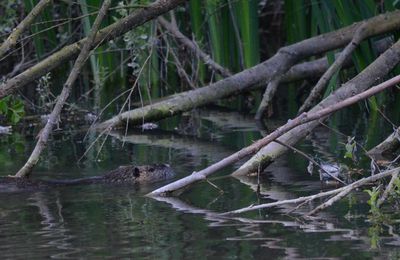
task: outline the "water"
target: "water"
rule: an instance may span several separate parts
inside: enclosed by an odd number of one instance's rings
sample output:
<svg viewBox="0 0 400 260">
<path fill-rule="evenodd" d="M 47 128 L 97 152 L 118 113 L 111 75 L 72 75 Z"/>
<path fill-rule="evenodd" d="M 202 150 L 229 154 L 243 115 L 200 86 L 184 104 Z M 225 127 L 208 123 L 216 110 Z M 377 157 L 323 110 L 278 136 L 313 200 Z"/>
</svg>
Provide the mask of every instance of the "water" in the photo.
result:
<svg viewBox="0 0 400 260">
<path fill-rule="evenodd" d="M 241 178 L 223 177 L 235 169 L 240 163 L 223 170 L 210 180 L 218 189 L 206 182 L 195 184 L 178 198 L 149 199 L 143 195 L 164 184 L 145 185 L 134 187 L 99 185 L 68 187 L 36 192 L 0 193 L 0 249 L 2 258 L 133 258 L 156 259 L 252 258 L 265 259 L 288 258 L 344 258 L 365 259 L 378 257 L 395 259 L 400 256 L 399 215 L 395 209 L 387 207 L 383 211 L 391 217 L 383 222 L 374 222 L 369 216 L 368 195 L 360 190 L 310 220 L 303 219 L 300 215 L 318 205 L 320 201 L 307 204 L 294 214 L 287 214 L 293 206 L 256 211 L 233 217 L 223 217 L 219 213 L 259 203 L 292 198 L 319 192 L 321 188 L 318 175 L 311 176 L 306 172 L 307 162 L 299 155 L 290 153 L 266 169 L 266 175 L 261 178 L 261 188 L 259 196 L 255 191 L 257 183 L 256 178 Z M 205 167 L 259 138 L 261 133 L 251 118 L 233 112 L 211 111 L 197 111 L 179 119 L 168 120 L 162 123 L 163 130 L 148 132 L 113 133 L 106 141 L 95 145 L 82 159 L 81 156 L 96 136 L 91 134 L 82 142 L 85 132 L 74 132 L 56 135 L 39 166 L 35 169 L 34 178 L 70 178 L 99 175 L 120 165 L 128 164 L 169 163 L 178 173 L 178 178 Z M 347 138 L 321 127 L 298 147 L 310 154 L 315 154 L 326 161 L 349 162 L 343 159 L 343 144 Z M 1 138 L 0 161 L 3 166 L 0 173 L 4 175 L 14 173 L 22 164 L 33 147 L 33 137 L 24 137 L 16 133 L 11 136 Z M 347 134 L 362 136 L 365 122 L 361 121 L 352 128 L 340 125 L 333 127 Z M 272 128 L 281 122 L 271 122 L 268 127 Z M 184 127 L 179 127 L 178 121 L 184 122 Z M 360 163 L 357 167 L 362 168 L 367 164 Z M 378 131 L 383 136 L 386 131 Z M 178 134 L 184 132 L 192 136 Z"/>
</svg>

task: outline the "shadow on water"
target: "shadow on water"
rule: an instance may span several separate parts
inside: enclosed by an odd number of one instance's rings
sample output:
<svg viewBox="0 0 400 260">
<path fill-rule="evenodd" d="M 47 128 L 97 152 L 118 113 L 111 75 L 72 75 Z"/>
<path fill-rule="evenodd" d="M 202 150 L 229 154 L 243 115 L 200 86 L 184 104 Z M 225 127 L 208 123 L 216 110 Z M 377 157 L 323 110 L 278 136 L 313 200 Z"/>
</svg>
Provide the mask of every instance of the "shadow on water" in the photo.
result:
<svg viewBox="0 0 400 260">
<path fill-rule="evenodd" d="M 293 214 L 288 214 L 292 209 L 291 205 L 248 213 L 240 216 L 224 216 L 219 213 L 255 204 L 293 198 L 319 192 L 321 188 L 318 176 L 306 173 L 307 162 L 297 154 L 290 153 L 269 166 L 258 182 L 257 178 L 243 177 L 239 179 L 221 176 L 233 171 L 240 163 L 222 171 L 209 180 L 225 192 L 223 194 L 206 182 L 194 185 L 179 198 L 160 198 L 156 200 L 144 197 L 146 193 L 166 183 L 130 187 L 124 186 L 95 185 L 66 187 L 46 190 L 15 193 L 0 192 L 0 249 L 3 258 L 92 258 L 107 257 L 173 258 L 254 258 L 265 259 L 286 258 L 291 259 L 321 257 L 325 258 L 352 257 L 358 258 L 399 257 L 399 214 L 388 206 L 384 212 L 392 215 L 390 221 L 376 223 L 368 217 L 367 195 L 360 190 L 311 220 L 305 220 L 300 215 L 316 206 L 320 201 L 307 204 Z M 103 145 L 98 145 L 77 164 L 78 160 L 89 146 L 91 140 L 82 143 L 82 134 L 55 137 L 33 178 L 72 178 L 99 175 L 120 165 L 130 164 L 169 163 L 178 173 L 178 178 L 216 162 L 265 134 L 265 130 L 259 130 L 251 117 L 232 112 L 197 110 L 178 119 L 175 125 L 167 121 L 161 123 L 162 130 L 143 132 L 138 130 L 127 133 L 113 132 Z M 325 161 L 348 163 L 343 158 L 343 149 L 339 142 L 345 142 L 345 138 L 321 127 L 297 147 L 309 154 L 316 154 Z M 1 170 L 2 175 L 9 174 L 19 167 L 30 150 L 34 140 L 13 136 L 1 141 L 0 161 L 5 165 Z M 10 150 L 16 140 L 24 145 L 23 153 Z M 272 122 L 268 127 L 272 129 L 276 122 Z M 188 126 L 187 122 L 192 122 L 192 129 Z M 186 123 L 180 127 L 179 121 Z M 362 130 L 353 132 L 364 134 Z"/>
</svg>

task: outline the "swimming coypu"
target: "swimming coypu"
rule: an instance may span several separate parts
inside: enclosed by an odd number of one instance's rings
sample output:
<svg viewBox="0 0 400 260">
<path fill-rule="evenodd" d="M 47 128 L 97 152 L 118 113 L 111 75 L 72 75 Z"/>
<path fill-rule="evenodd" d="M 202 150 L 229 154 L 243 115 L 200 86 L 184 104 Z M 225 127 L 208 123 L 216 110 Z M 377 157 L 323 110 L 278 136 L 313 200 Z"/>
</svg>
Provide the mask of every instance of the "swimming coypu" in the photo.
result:
<svg viewBox="0 0 400 260">
<path fill-rule="evenodd" d="M 4 177 L 0 177 L 0 191 L 12 191 L 22 189 L 39 189 L 51 187 L 74 185 L 103 183 L 110 184 L 126 184 L 130 185 L 142 183 L 152 183 L 169 179 L 175 176 L 175 173 L 171 167 L 167 164 L 153 164 L 155 165 L 131 166 L 121 166 L 103 175 L 90 177 L 67 180 L 35 180 L 26 178 Z"/>
</svg>

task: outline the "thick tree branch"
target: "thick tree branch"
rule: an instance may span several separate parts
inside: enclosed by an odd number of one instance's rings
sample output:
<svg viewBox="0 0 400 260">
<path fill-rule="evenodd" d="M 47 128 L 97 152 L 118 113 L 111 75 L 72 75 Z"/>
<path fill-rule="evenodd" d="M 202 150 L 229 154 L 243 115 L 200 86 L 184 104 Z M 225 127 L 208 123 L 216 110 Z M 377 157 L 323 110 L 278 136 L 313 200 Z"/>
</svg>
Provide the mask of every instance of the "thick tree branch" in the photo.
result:
<svg viewBox="0 0 400 260">
<path fill-rule="evenodd" d="M 326 98 L 310 111 L 312 113 L 316 112 L 321 109 L 331 106 L 347 98 L 360 93 L 376 82 L 385 77 L 400 61 L 400 41 L 399 41 L 379 57 L 359 74 L 340 88 Z M 276 158 L 286 152 L 287 148 L 275 143 L 271 143 L 265 147 L 239 168 L 234 174 L 245 174 L 257 171 L 260 167 L 263 169 Z M 293 145 L 304 137 L 317 126 L 320 124 L 316 121 L 299 126 L 284 134 L 279 140 L 289 145 Z"/>
<path fill-rule="evenodd" d="M 210 166 L 198 172 L 195 172 L 188 176 L 158 189 L 148 194 L 148 196 L 160 196 L 167 195 L 173 192 L 181 189 L 197 181 L 206 179 L 206 177 L 227 166 L 242 159 L 247 156 L 255 153 L 268 144 L 297 126 L 306 124 L 306 123 L 324 118 L 334 112 L 356 103 L 380 92 L 400 82 L 400 75 L 354 96 L 350 97 L 328 107 L 309 113 L 303 113 L 297 117 L 277 129 L 265 137 L 233 154 Z"/>
<path fill-rule="evenodd" d="M 300 42 L 280 49 L 277 54 L 266 61 L 249 69 L 243 71 L 232 76 L 205 87 L 175 95 L 161 102 L 125 112 L 96 126 L 101 129 L 112 127 L 128 122 L 133 124 L 148 121 L 158 120 L 167 117 L 207 104 L 241 91 L 247 90 L 254 85 L 265 82 L 276 76 L 284 73 L 296 62 L 307 57 L 313 56 L 342 46 L 348 43 L 352 39 L 355 32 L 359 25 L 358 23 L 339 30 L 308 39 Z M 400 11 L 374 17 L 363 22 L 373 25 L 374 30 L 369 31 L 370 36 L 379 33 L 387 32 L 400 27 Z"/>
</svg>

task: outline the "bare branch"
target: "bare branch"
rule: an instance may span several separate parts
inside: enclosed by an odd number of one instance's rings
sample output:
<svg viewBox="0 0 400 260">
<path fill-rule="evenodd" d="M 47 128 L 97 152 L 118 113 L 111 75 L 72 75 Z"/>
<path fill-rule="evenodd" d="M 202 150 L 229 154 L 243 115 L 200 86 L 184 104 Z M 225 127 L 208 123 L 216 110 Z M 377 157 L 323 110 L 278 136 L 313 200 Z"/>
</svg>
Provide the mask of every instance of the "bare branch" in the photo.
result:
<svg viewBox="0 0 400 260">
<path fill-rule="evenodd" d="M 318 212 L 324 209 L 333 205 L 333 204 L 341 199 L 346 196 L 355 189 L 360 187 L 364 185 L 375 181 L 391 175 L 398 174 L 400 170 L 400 167 L 398 167 L 369 177 L 361 179 L 348 185 L 336 195 L 324 203 L 320 205 L 305 215 L 308 216 L 314 215 Z"/>
<path fill-rule="evenodd" d="M 45 126 L 41 131 L 39 135 L 39 139 L 31 155 L 23 167 L 17 172 L 16 177 L 28 177 L 30 174 L 33 168 L 37 163 L 39 159 L 41 153 L 44 149 L 47 143 L 50 134 L 54 126 L 57 122 L 62 108 L 68 97 L 73 85 L 90 53 L 90 50 L 100 26 L 102 21 L 106 14 L 108 9 L 111 4 L 111 0 L 104 0 L 97 17 L 96 18 L 87 38 L 78 57 L 77 58 L 68 78 L 65 83 L 61 93 L 58 98 L 56 104 L 53 109 Z"/>
<path fill-rule="evenodd" d="M 262 99 L 259 106 L 255 116 L 255 119 L 258 120 L 262 119 L 262 117 L 267 107 L 271 105 L 272 98 L 273 98 L 277 90 L 282 77 L 280 76 L 277 77 L 277 78 L 270 81 L 267 86 Z"/>
<path fill-rule="evenodd" d="M 364 40 L 368 34 L 368 30 L 372 29 L 371 27 L 367 27 L 367 24 L 361 23 L 356 31 L 354 36 L 351 41 L 340 54 L 333 64 L 330 67 L 323 75 L 317 83 L 299 110 L 299 114 L 309 109 L 317 98 L 320 97 L 322 92 L 325 88 L 328 83 L 334 75 L 334 74 L 340 70 L 345 62 L 352 54 L 357 47 L 358 47 L 362 40 Z"/>
<path fill-rule="evenodd" d="M 206 64 L 212 69 L 224 77 L 228 77 L 232 75 L 230 71 L 214 61 L 211 57 L 200 49 L 197 44 L 196 44 L 179 31 L 178 28 L 170 23 L 164 18 L 160 16 L 157 20 L 160 24 L 174 36 L 180 43 L 184 45 L 188 48 L 194 53 L 202 59 L 205 64 Z"/>
<path fill-rule="evenodd" d="M 348 98 L 342 101 L 330 106 L 312 113 L 303 113 L 297 117 L 277 129 L 265 137 L 233 154 L 210 166 L 198 172 L 195 172 L 188 176 L 158 189 L 148 194 L 148 196 L 158 196 L 167 195 L 200 180 L 204 180 L 207 176 L 241 159 L 258 151 L 263 147 L 295 127 L 311 121 L 323 118 L 334 112 L 356 103 L 380 92 L 400 82 L 400 75 L 399 75 L 391 79 L 354 96 Z"/>
<path fill-rule="evenodd" d="M 400 168 L 396 168 L 372 176 L 361 179 L 355 182 L 344 187 L 339 188 L 325 192 L 323 192 L 309 196 L 301 197 L 294 199 L 284 200 L 265 204 L 255 205 L 240 209 L 231 211 L 224 213 L 224 215 L 234 214 L 238 214 L 250 211 L 261 209 L 274 207 L 287 204 L 297 204 L 302 203 L 307 201 L 311 201 L 319 198 L 326 197 L 332 195 L 338 194 L 337 196 L 343 192 L 347 194 L 353 190 L 359 187 L 394 174 L 398 173 L 400 170 Z"/>
</svg>

